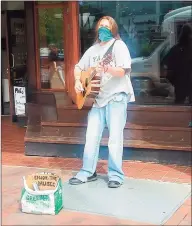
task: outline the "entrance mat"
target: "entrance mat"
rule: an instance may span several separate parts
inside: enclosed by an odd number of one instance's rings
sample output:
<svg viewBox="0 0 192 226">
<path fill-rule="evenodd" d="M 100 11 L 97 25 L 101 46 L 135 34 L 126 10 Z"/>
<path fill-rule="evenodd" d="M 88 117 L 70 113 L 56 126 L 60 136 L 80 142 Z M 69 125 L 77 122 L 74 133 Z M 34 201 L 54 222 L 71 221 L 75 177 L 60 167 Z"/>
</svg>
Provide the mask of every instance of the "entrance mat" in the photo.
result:
<svg viewBox="0 0 192 226">
<path fill-rule="evenodd" d="M 63 187 L 64 209 L 83 212 L 99 214 L 123 219 L 127 219 L 135 221 L 158 225 L 161 225 L 169 219 L 172 215 L 184 202 L 190 195 L 191 191 L 191 186 L 186 184 L 180 184 L 137 179 L 125 179 L 124 184 L 120 188 L 114 189 L 107 187 L 107 177 L 103 176 L 99 176 L 97 181 L 87 183 L 80 185 L 71 185 L 66 182 Z"/>
</svg>

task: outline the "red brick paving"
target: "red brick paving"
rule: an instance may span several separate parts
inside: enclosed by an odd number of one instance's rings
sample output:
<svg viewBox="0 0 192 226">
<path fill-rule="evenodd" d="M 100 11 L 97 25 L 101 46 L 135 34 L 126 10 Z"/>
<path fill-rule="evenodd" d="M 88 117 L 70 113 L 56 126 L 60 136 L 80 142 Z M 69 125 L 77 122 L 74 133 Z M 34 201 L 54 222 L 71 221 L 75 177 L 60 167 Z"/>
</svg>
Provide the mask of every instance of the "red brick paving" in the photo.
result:
<svg viewBox="0 0 192 226">
<path fill-rule="evenodd" d="M 165 224 L 166 225 L 192 225 L 191 216 L 191 198 L 189 198 L 174 214 Z"/>
<path fill-rule="evenodd" d="M 29 166 L 33 167 L 61 169 L 68 170 L 79 170 L 82 163 L 80 159 L 55 158 L 56 157 L 40 157 L 24 156 L 24 142 L 25 128 L 20 128 L 16 125 L 12 124 L 9 117 L 2 117 L 2 165 L 25 166 Z M 191 184 L 191 167 L 186 166 L 168 165 L 149 163 L 126 161 L 124 161 L 123 165 L 123 169 L 126 176 L 135 178 L 140 179 L 147 179 L 180 183 L 187 183 Z M 70 218 L 74 223 L 83 225 L 87 224 L 90 225 L 90 222 L 94 222 L 94 224 L 117 225 L 129 224 L 130 225 L 142 225 L 142 223 L 132 222 L 131 221 L 127 222 L 117 219 L 115 221 L 108 217 L 86 214 L 83 218 L 83 214 L 75 213 L 75 219 Z M 191 198 L 188 199 L 175 213 L 166 223 L 165 225 L 191 225 Z M 106 173 L 107 169 L 107 162 L 103 160 L 98 163 L 97 169 L 98 173 Z M 78 214 L 80 214 L 79 220 L 75 223 L 74 221 L 78 219 Z"/>
</svg>

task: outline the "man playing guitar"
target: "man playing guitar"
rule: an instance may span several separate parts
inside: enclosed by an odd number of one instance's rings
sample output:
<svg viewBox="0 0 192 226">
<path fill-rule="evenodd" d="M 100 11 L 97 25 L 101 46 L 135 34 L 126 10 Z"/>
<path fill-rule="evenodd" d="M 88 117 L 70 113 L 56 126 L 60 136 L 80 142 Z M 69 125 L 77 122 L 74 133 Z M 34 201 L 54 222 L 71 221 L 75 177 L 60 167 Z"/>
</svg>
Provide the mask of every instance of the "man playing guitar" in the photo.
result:
<svg viewBox="0 0 192 226">
<path fill-rule="evenodd" d="M 82 84 L 80 80 L 82 70 L 86 70 L 90 67 L 96 67 L 97 75 L 101 77 L 99 94 L 95 97 L 95 101 L 88 115 L 88 124 L 86 134 L 86 141 L 84 149 L 83 166 L 76 176 L 69 180 L 69 184 L 78 185 L 86 182 L 95 181 L 97 178 L 96 167 L 98 159 L 100 142 L 105 125 L 106 124 L 109 130 L 109 139 L 108 146 L 109 150 L 108 169 L 108 187 L 113 188 L 119 187 L 123 184 L 124 178 L 124 174 L 122 168 L 123 146 L 123 139 L 124 141 L 123 133 L 127 117 L 127 103 L 135 101 L 134 93 L 130 79 L 131 63 L 131 59 L 129 51 L 126 45 L 120 38 L 118 34 L 118 27 L 114 19 L 108 16 L 103 16 L 98 22 L 96 26 L 96 43 L 88 49 L 75 67 L 74 73 L 75 79 L 75 89 L 77 93 L 82 92 L 83 88 Z M 113 43 L 112 56 L 113 60 L 107 65 L 101 63 L 104 55 Z M 91 84 L 94 88 L 94 79 Z"/>
</svg>

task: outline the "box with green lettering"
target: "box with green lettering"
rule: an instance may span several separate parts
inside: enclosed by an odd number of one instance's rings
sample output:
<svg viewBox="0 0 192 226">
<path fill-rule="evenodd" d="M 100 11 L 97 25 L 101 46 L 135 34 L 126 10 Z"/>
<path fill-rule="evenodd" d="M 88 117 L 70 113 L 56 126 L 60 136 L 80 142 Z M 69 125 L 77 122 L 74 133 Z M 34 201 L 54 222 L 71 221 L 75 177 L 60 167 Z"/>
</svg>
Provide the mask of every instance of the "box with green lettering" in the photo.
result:
<svg viewBox="0 0 192 226">
<path fill-rule="evenodd" d="M 42 172 L 44 173 L 39 173 L 26 176 L 28 177 L 23 177 L 24 185 L 21 195 L 21 208 L 22 212 L 36 214 L 47 214 L 54 215 L 58 214 L 63 207 L 62 185 L 62 182 L 60 177 L 56 175 L 57 174 Z"/>
</svg>

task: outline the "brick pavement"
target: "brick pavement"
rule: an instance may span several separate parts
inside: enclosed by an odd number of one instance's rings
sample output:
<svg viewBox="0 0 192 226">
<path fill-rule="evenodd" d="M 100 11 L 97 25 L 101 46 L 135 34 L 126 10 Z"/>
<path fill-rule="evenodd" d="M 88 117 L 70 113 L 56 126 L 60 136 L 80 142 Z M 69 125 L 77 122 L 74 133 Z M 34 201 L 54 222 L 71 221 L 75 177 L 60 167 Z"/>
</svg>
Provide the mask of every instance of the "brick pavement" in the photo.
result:
<svg viewBox="0 0 192 226">
<path fill-rule="evenodd" d="M 21 166 L 36 167 L 54 169 L 59 169 L 71 171 L 80 169 L 82 163 L 80 159 L 72 159 L 49 157 L 33 157 L 24 155 L 24 138 L 25 130 L 24 128 L 20 128 L 16 125 L 12 124 L 9 117 L 2 117 L 2 164 L 12 166 Z M 191 167 L 184 166 L 170 165 L 165 165 L 159 164 L 138 162 L 128 161 L 124 161 L 123 166 L 124 171 L 126 176 L 135 178 L 139 179 L 147 179 L 180 183 L 187 183 L 191 184 Z M 141 222 L 124 222 L 124 220 L 107 217 L 89 214 L 77 213 L 73 213 L 67 212 L 65 217 L 66 221 L 66 224 L 77 225 L 85 224 L 90 225 L 94 222 L 95 226 L 97 224 L 110 225 L 108 224 L 117 225 L 121 225 L 125 224 L 132 225 L 145 225 Z M 166 223 L 165 225 L 191 225 L 191 198 L 184 203 Z M 106 173 L 107 167 L 107 161 L 99 161 L 97 168 L 97 173 Z M 2 216 L 8 216 L 5 212 Z M 62 218 L 58 216 L 59 219 Z"/>
</svg>

